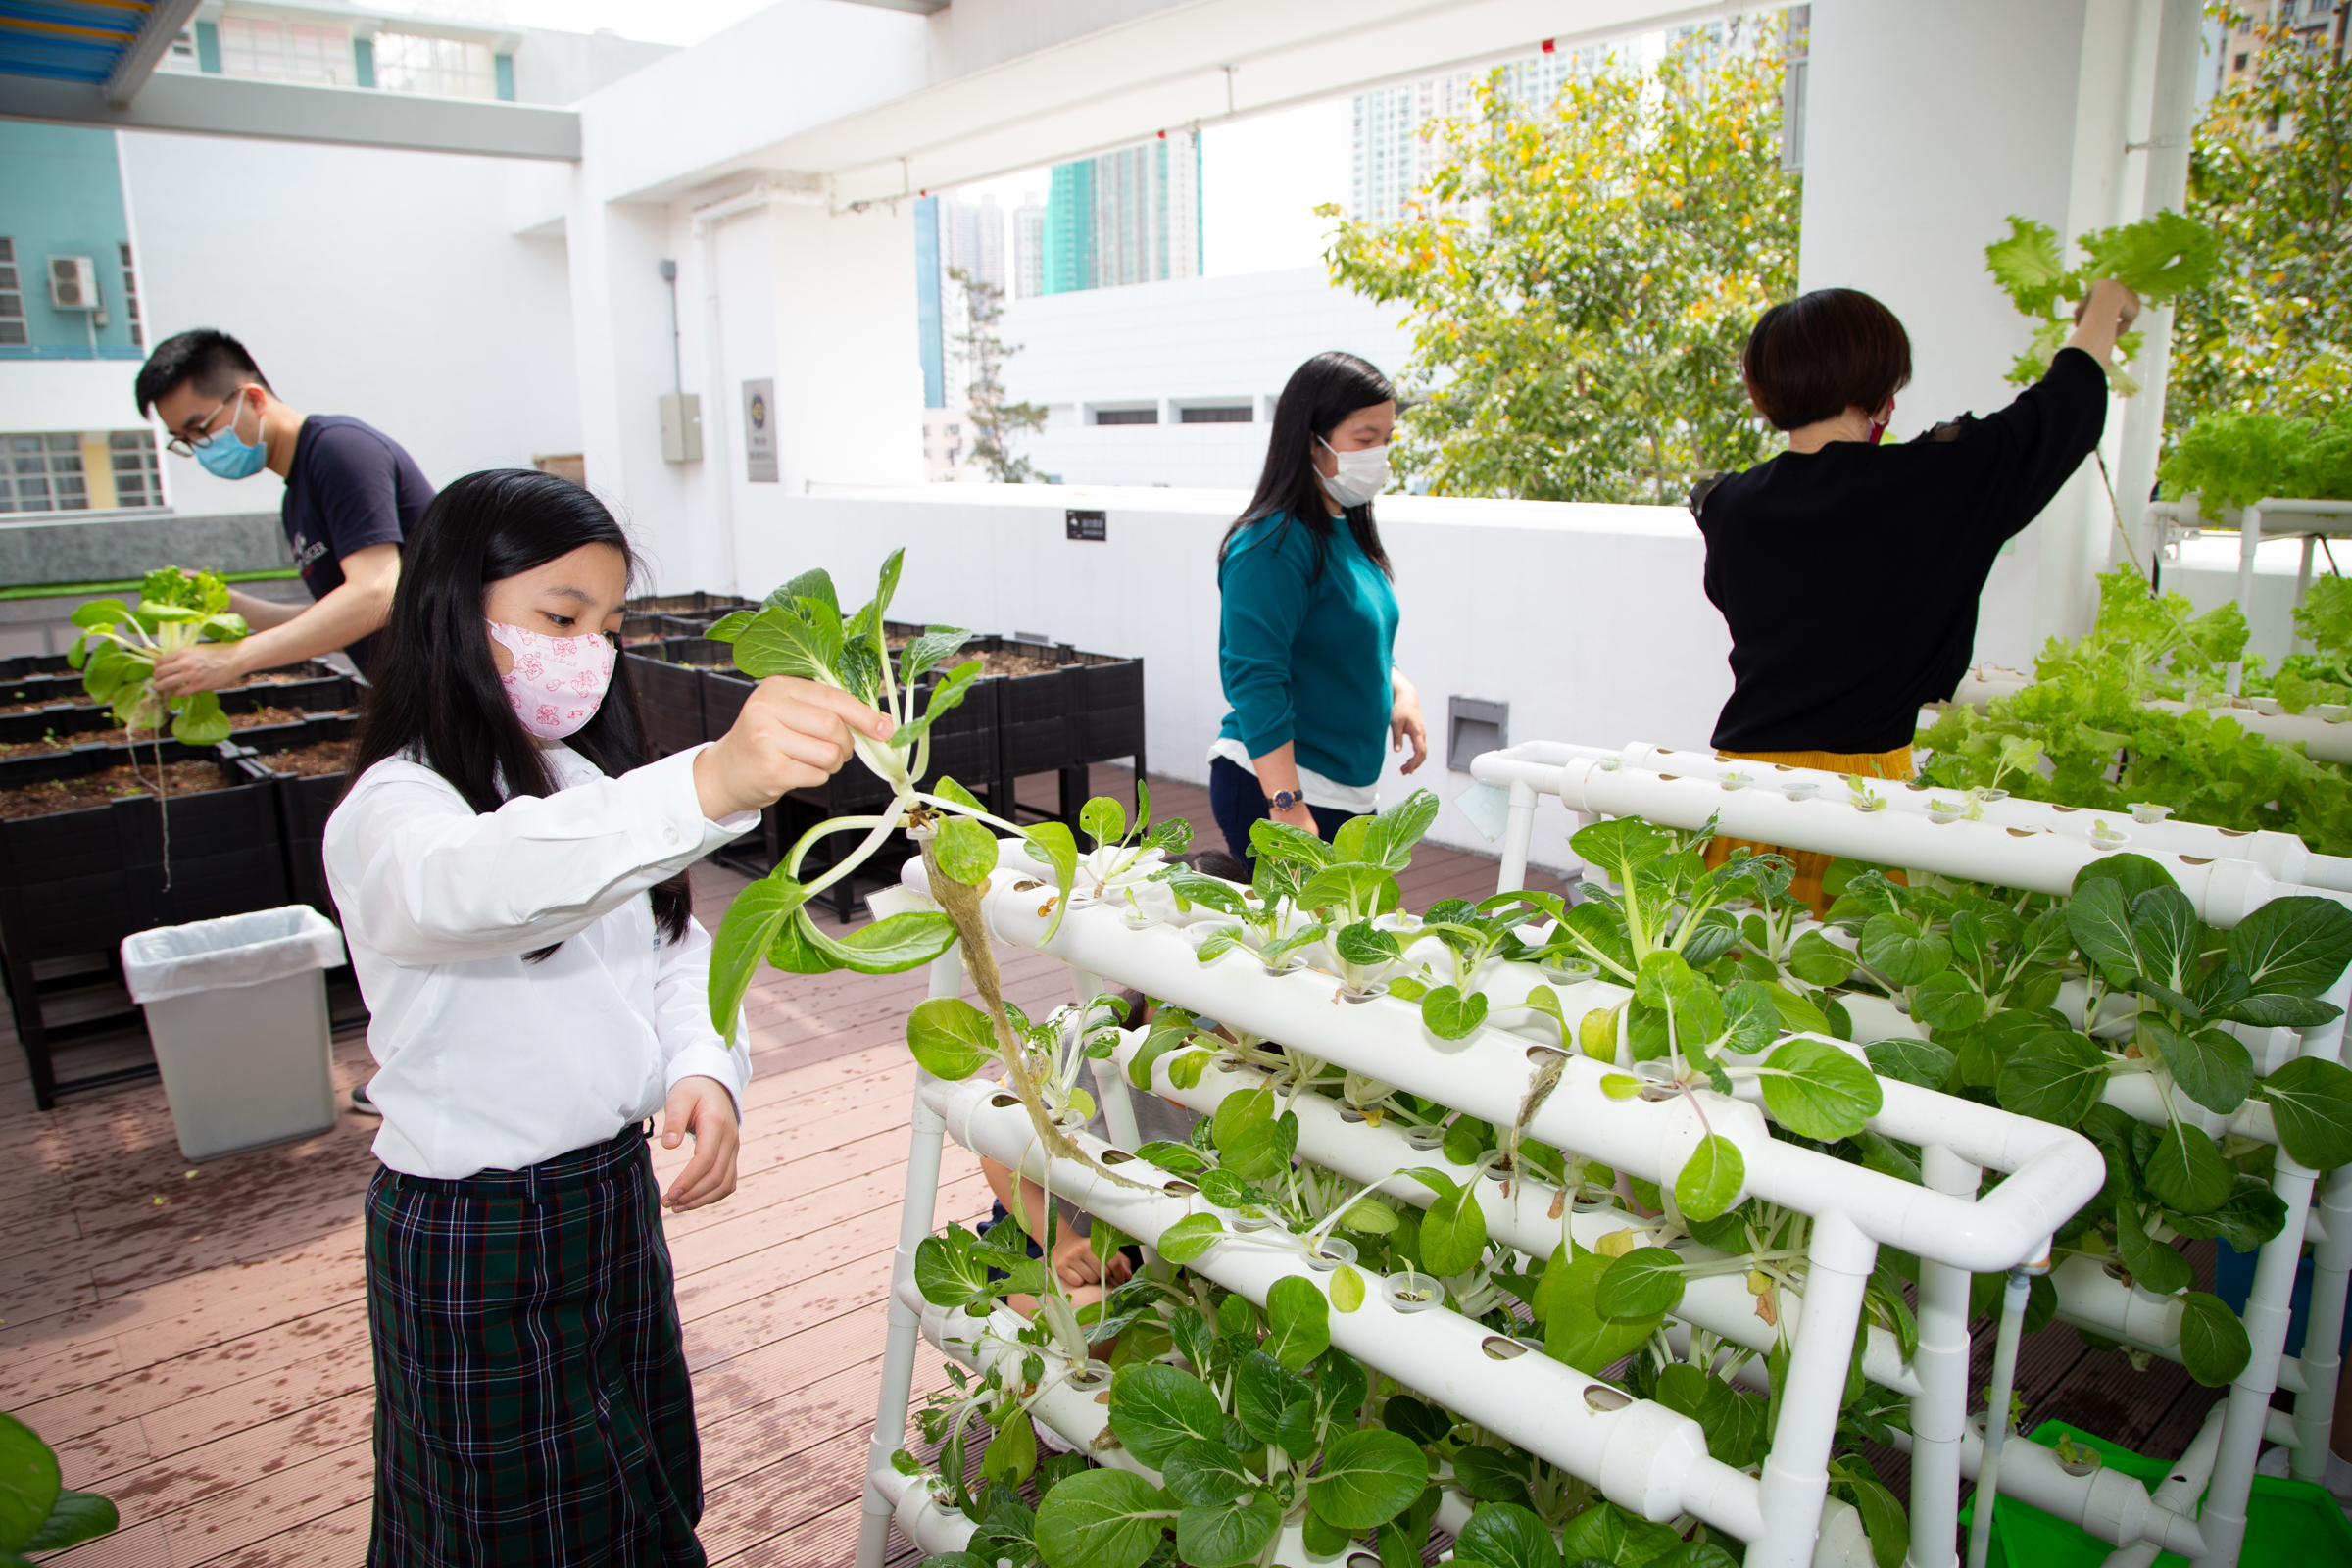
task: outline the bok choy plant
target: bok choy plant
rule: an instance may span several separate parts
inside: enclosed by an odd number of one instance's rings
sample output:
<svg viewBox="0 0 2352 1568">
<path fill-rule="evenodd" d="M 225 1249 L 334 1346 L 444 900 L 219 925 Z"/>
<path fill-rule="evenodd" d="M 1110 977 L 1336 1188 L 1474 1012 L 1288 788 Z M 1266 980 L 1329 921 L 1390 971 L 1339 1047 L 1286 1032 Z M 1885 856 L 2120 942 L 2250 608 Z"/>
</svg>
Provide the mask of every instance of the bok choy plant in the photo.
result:
<svg viewBox="0 0 2352 1568">
<path fill-rule="evenodd" d="M 66 654 L 71 666 L 83 671 L 84 690 L 94 701 L 111 704 L 116 722 L 129 730 L 159 731 L 169 715 L 172 737 L 188 745 L 215 745 L 233 733 L 217 694 L 209 691 L 165 695 L 152 687 L 155 666 L 161 657 L 203 641 L 239 641 L 249 633 L 245 618 L 228 612 L 228 589 L 220 574 L 210 572 L 189 573 L 169 565 L 146 575 L 136 608 L 113 598 L 93 600 L 76 610 L 71 619 L 82 631 Z"/>
<path fill-rule="evenodd" d="M 1000 872 L 1000 829 L 1024 841 L 1051 907 L 1050 938 L 1068 905 L 1083 864 L 1073 833 L 1063 822 L 1021 825 L 992 815 L 966 789 L 948 777 L 923 790 L 933 724 L 961 702 L 984 665 L 978 659 L 950 664 L 971 634 L 938 625 L 907 642 L 893 664 L 883 621 L 902 570 L 903 550 L 885 561 L 873 598 L 846 614 L 828 572 L 807 571 L 771 593 L 757 611 L 736 611 L 705 634 L 733 646 L 736 667 L 752 677 L 796 676 L 846 691 L 890 716 L 897 727 L 888 742 L 855 735 L 857 757 L 892 790 L 890 802 L 876 813 L 830 819 L 801 835 L 771 873 L 736 896 L 714 939 L 709 996 L 713 1025 L 732 1040 L 745 995 L 761 958 L 789 972 L 897 973 L 930 961 L 957 943 L 986 1010 L 957 999 L 933 999 L 914 1010 L 906 1038 L 919 1064 L 944 1078 L 962 1079 L 998 1060 L 1048 1149 L 1128 1186 L 1128 1180 L 1098 1165 L 1063 1132 L 1032 1041 L 1004 1004 L 991 941 L 980 916 L 981 895 Z M 936 909 L 897 913 L 835 938 L 817 927 L 807 906 L 814 895 L 856 870 L 904 828 L 919 843 Z M 1139 783 L 1139 815 L 1131 833 L 1115 801 L 1091 802 L 1083 815 L 1099 844 L 1085 860 L 1096 894 L 1141 866 L 1171 835 L 1148 832 L 1149 796 Z M 861 841 L 822 874 L 804 884 L 801 869 L 818 841 L 843 832 L 862 832 Z"/>
</svg>

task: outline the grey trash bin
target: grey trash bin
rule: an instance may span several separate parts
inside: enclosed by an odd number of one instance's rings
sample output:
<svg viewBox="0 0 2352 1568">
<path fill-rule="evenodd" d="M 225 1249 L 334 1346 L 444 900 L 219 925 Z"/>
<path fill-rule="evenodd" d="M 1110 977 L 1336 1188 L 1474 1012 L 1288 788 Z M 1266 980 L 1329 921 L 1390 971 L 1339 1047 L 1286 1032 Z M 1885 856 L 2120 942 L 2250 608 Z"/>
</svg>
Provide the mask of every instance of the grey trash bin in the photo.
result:
<svg viewBox="0 0 2352 1568">
<path fill-rule="evenodd" d="M 141 1004 L 181 1151 L 193 1161 L 316 1135 L 331 1128 L 336 1116 L 324 970 L 343 962 L 343 944 L 334 925 L 312 907 L 300 905 L 140 932 L 123 940 L 120 954 L 131 999 Z"/>
</svg>

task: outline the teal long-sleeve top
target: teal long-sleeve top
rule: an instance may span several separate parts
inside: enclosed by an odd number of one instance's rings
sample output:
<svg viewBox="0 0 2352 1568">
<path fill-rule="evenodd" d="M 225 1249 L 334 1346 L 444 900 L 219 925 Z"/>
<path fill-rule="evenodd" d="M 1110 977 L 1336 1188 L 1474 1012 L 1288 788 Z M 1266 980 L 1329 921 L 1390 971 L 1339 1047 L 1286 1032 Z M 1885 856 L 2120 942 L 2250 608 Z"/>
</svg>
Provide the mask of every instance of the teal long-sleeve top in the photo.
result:
<svg viewBox="0 0 2352 1568">
<path fill-rule="evenodd" d="M 1368 786 L 1380 777 L 1393 704 L 1393 649 L 1399 609 L 1390 579 L 1361 550 L 1344 519 L 1335 518 L 1318 575 L 1317 543 L 1308 528 L 1284 515 L 1258 520 L 1235 537 L 1218 571 L 1221 600 L 1219 662 L 1223 690 L 1231 707 L 1219 734 L 1239 740 L 1253 759 L 1292 741 L 1297 763 L 1344 785 Z"/>
</svg>

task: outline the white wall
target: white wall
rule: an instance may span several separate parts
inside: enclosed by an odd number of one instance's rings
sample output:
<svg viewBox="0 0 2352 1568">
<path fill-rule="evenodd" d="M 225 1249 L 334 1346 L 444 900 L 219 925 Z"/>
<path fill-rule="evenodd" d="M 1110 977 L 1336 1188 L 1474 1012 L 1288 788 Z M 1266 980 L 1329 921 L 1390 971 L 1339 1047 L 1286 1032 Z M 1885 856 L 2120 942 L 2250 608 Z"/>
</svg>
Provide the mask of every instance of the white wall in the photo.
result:
<svg viewBox="0 0 2352 1568">
<path fill-rule="evenodd" d="M 507 172 L 498 161 L 445 155 L 126 132 L 119 137 L 149 346 L 187 327 L 215 326 L 241 339 L 288 405 L 305 413 L 352 415 L 381 428 L 408 449 L 436 486 L 481 467 L 529 465 L 535 455 L 581 450 L 564 243 L 510 234 Z M 231 483 L 206 475 L 192 460 L 165 456 L 174 508 L 192 514 L 274 510 L 283 489 L 273 474 Z M 135 424 L 125 365 L 122 404 L 112 426 Z"/>
<path fill-rule="evenodd" d="M 1306 357 L 1331 348 L 1359 354 L 1392 375 L 1399 374 L 1412 347 L 1402 311 L 1331 286 L 1326 271 L 1317 267 L 1164 281 L 1038 297 L 1008 303 L 1002 336 L 1019 349 L 1006 368 L 1007 388 L 1014 398 L 1044 404 L 1053 412 L 1048 428 L 1015 444 L 1042 470 L 1068 483 L 1250 489 L 1263 460 L 1268 403 Z M 1257 423 L 1181 425 L 1172 404 L 1186 399 L 1230 399 L 1250 401 Z M 1089 403 L 1157 402 L 1162 424 L 1096 426 L 1082 422 Z"/>
<path fill-rule="evenodd" d="M 1398 775 L 1394 758 L 1379 787 L 1388 805 L 1426 783 L 1449 802 L 1473 781 L 1444 766 L 1448 695 L 1509 702 L 1511 738 L 1704 747 L 1730 689 L 1728 633 L 1699 586 L 1702 542 L 1686 509 L 1389 497 L 1379 503 L 1382 535 L 1395 563 L 1401 612 L 1396 660 L 1422 690 L 1436 755 L 1411 780 Z M 1245 498 L 1238 493 L 946 485 L 781 499 L 770 526 L 743 535 L 743 584 L 760 592 L 812 565 L 829 568 L 848 603 L 863 601 L 888 551 L 907 549 L 894 614 L 988 631 L 1035 630 L 1092 651 L 1146 659 L 1149 769 L 1181 779 L 1205 780 L 1207 748 L 1227 710 L 1217 670 L 1216 542 Z M 1535 862 L 1565 865 L 1567 815 L 1555 806 L 1540 811 Z M 1107 512 L 1105 543 L 1068 542 L 1062 511 L 1075 506 Z M 1491 850 L 1458 812 L 1446 811 L 1431 836 L 1442 843 Z"/>
<path fill-rule="evenodd" d="M 1800 287 L 1860 287 L 1885 301 L 1903 320 L 1912 339 L 1915 380 L 1898 399 L 1893 434 L 1906 437 L 1962 412 L 1991 413 L 2017 394 L 2002 378 L 2032 330 L 1984 269 L 1984 246 L 2004 235 L 2011 213 L 2048 223 L 2066 237 L 2136 217 L 2142 158 L 2126 143 L 2145 139 L 2159 0 L 1980 0 L 1962 7 L 1923 0 L 1816 0 L 1812 8 Z M 2105 564 L 2112 514 L 2095 466 L 2087 465 L 1996 565 L 1984 596 L 1975 657 L 2023 668 L 2048 636 L 2086 630 L 2096 604 L 2092 577 Z M 2112 401 L 2104 446 L 2112 468 L 2120 446 L 2124 411 Z"/>
</svg>

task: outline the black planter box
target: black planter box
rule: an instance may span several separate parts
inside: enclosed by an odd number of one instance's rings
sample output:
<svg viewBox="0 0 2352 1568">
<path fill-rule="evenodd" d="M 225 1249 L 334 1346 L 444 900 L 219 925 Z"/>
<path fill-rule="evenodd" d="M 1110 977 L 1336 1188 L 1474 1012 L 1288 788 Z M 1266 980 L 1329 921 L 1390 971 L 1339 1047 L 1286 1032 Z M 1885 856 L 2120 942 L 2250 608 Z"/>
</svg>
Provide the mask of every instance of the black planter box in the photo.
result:
<svg viewBox="0 0 2352 1568">
<path fill-rule="evenodd" d="M 0 745 L 15 745 L 38 742 L 52 735 L 69 742 L 74 736 L 90 734 L 113 727 L 112 710 L 87 703 L 51 702 L 27 711 L 0 714 Z"/>
<path fill-rule="evenodd" d="M 736 609 L 756 608 L 760 602 L 737 596 L 697 591 L 683 594 L 635 597 L 624 602 L 624 612 L 634 615 L 644 615 L 710 612 L 712 617 Z"/>
<path fill-rule="evenodd" d="M 321 858 L 324 826 L 348 784 L 348 773 L 308 776 L 279 772 L 270 765 L 273 755 L 318 743 L 349 739 L 357 726 L 356 718 L 347 714 L 316 715 L 300 726 L 270 726 L 256 744 L 232 743 L 236 765 L 246 777 L 274 787 L 290 902 L 307 904 L 339 925 L 339 916 L 328 891 Z"/>
<path fill-rule="evenodd" d="M 704 739 L 701 669 L 663 658 L 667 643 L 624 651 L 619 667 L 630 684 L 651 756 L 663 757 L 700 745 Z"/>
<path fill-rule="evenodd" d="M 53 1048 L 73 1039 L 118 1028 L 138 1014 L 131 1010 L 53 1026 L 44 1019 L 43 994 L 60 988 L 35 978 L 34 963 L 51 958 L 91 957 L 105 979 L 118 973 L 120 943 L 138 930 L 279 906 L 289 901 L 275 788 L 247 780 L 220 754 L 198 751 L 238 781 L 228 788 L 169 800 L 169 886 L 166 881 L 164 812 L 153 796 L 117 800 L 102 806 L 19 820 L 0 820 L 0 969 L 4 967 L 17 1033 L 25 1053 L 37 1106 L 50 1109 L 59 1094 L 144 1075 L 152 1065 L 66 1080 L 57 1076 Z M 83 748 L 61 756 L 74 771 L 50 775 L 64 778 L 98 771 L 121 760 L 113 748 Z M 74 985 L 87 984 L 87 973 L 71 977 Z"/>
</svg>

